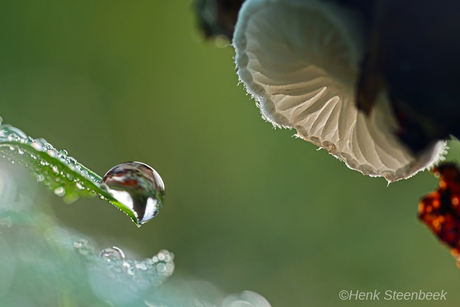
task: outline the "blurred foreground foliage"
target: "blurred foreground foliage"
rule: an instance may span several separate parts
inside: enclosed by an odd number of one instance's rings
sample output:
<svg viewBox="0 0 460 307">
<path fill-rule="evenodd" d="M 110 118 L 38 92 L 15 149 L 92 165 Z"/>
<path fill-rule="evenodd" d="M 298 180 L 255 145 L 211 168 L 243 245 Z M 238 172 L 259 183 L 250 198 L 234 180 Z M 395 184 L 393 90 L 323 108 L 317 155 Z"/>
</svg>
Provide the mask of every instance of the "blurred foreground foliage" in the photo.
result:
<svg viewBox="0 0 460 307">
<path fill-rule="evenodd" d="M 246 291 L 241 294 L 225 297 L 212 285 L 205 282 L 189 281 L 176 277 L 169 279 L 163 283 L 172 273 L 174 268 L 173 255 L 166 251 L 161 251 L 156 255 L 141 261 L 112 257 L 103 257 L 80 235 L 72 231 L 60 227 L 45 199 L 38 196 L 37 185 L 31 181 L 26 171 L 17 165 L 6 164 L 4 159 L 0 164 L 0 307 L 18 306 L 27 307 L 50 306 L 124 306 L 224 306 L 228 307 L 249 306 L 270 307 L 267 301 L 255 293 Z"/>
</svg>

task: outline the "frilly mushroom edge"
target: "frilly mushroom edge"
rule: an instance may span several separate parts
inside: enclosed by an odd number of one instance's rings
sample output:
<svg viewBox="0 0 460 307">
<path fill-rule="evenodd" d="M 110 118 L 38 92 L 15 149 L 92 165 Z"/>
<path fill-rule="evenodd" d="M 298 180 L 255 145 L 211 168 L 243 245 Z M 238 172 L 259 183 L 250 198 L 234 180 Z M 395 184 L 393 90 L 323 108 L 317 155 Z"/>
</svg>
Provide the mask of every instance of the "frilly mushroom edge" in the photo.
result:
<svg viewBox="0 0 460 307">
<path fill-rule="evenodd" d="M 313 0 L 246 0 L 240 11 L 234 33 L 233 44 L 236 52 L 235 61 L 239 79 L 256 101 L 264 119 L 270 122 L 276 127 L 293 128 L 297 130 L 297 136 L 327 150 L 332 155 L 345 162 L 348 167 L 366 175 L 383 177 L 389 182 L 411 177 L 418 172 L 430 167 L 442 158 L 446 150 L 446 143 L 441 141 L 436 142 L 416 155 L 397 138 L 398 124 L 390 104 L 388 94 L 383 91 L 377 95 L 373 107 L 368 114 L 358 109 L 356 101 L 357 84 L 360 77 L 361 64 L 368 38 L 362 25 L 363 19 L 358 12 L 348 9 L 337 3 Z"/>
</svg>

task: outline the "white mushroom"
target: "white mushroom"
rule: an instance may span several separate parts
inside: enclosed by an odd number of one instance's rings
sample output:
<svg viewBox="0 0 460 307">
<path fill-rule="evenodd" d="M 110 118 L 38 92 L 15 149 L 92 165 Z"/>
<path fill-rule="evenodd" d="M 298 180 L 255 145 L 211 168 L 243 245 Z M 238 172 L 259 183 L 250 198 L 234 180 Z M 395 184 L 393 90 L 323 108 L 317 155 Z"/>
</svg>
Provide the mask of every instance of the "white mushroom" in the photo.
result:
<svg viewBox="0 0 460 307">
<path fill-rule="evenodd" d="M 438 142 L 415 156 L 396 136 L 398 124 L 395 118 L 386 93 L 382 91 L 378 96 L 370 113 L 366 115 L 356 107 L 356 91 L 365 44 L 365 35 L 360 23 L 361 17 L 356 13 L 330 1 L 308 0 L 247 0 L 241 8 L 235 30 L 233 44 L 236 51 L 235 61 L 240 80 L 245 84 L 247 90 L 255 99 L 264 119 L 270 122 L 276 127 L 293 128 L 297 130 L 297 136 L 327 150 L 332 155 L 345 162 L 348 167 L 367 175 L 384 177 L 390 182 L 410 177 L 419 171 L 430 167 L 441 158 L 445 151 L 445 142 Z"/>
</svg>

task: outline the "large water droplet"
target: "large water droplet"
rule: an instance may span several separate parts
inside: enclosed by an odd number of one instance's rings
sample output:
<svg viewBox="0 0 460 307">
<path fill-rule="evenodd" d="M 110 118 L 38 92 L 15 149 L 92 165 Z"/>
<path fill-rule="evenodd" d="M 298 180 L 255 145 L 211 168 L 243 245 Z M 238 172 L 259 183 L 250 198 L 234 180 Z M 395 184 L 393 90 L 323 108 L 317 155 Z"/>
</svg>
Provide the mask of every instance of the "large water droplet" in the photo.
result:
<svg viewBox="0 0 460 307">
<path fill-rule="evenodd" d="M 106 186 L 108 191 L 113 197 L 133 211 L 137 217 L 139 225 L 142 225 L 157 215 L 163 205 L 165 194 L 165 187 L 163 181 L 158 173 L 152 167 L 140 162 L 127 162 L 116 166 L 109 170 L 103 178 L 103 182 Z"/>
</svg>

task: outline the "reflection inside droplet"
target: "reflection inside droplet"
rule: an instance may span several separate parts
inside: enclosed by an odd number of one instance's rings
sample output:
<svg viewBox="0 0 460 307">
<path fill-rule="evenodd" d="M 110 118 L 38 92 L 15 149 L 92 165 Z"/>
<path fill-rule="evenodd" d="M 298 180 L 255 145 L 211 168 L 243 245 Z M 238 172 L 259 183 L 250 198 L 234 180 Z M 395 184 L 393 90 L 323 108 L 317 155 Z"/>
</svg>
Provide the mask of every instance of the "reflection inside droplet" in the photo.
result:
<svg viewBox="0 0 460 307">
<path fill-rule="evenodd" d="M 157 215 L 163 204 L 165 193 L 165 189 L 164 184 L 159 174 L 152 168 L 144 163 L 136 162 L 128 162 L 116 166 L 109 170 L 102 180 L 107 188 L 107 190 L 113 197 L 133 211 L 137 218 L 140 226 L 145 223 Z"/>
</svg>

